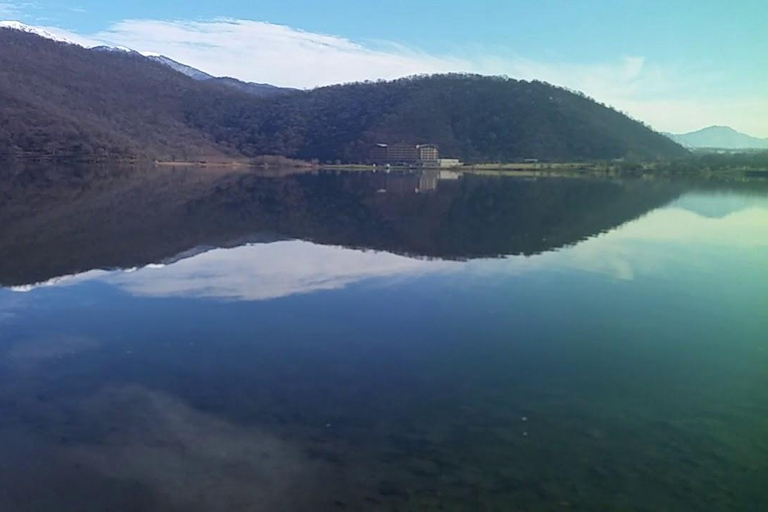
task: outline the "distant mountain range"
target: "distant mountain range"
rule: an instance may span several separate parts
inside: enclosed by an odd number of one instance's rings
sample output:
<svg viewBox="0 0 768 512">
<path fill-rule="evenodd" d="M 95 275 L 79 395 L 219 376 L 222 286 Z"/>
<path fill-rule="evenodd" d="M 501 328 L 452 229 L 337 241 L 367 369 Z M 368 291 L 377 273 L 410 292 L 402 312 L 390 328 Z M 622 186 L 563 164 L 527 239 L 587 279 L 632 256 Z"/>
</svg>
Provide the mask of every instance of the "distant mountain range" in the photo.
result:
<svg viewBox="0 0 768 512">
<path fill-rule="evenodd" d="M 173 160 L 255 157 L 261 155 L 278 155 L 305 160 L 364 162 L 375 143 L 438 144 L 442 155 L 470 162 L 504 162 L 532 158 L 551 161 L 602 160 L 625 158 L 668 159 L 686 156 L 689 152 L 675 142 L 618 112 L 583 95 L 542 82 L 459 74 L 413 77 L 393 81 L 346 84 L 305 91 L 280 89 L 266 84 L 250 84 L 230 78 L 217 78 L 161 55 L 143 55 L 128 48 L 103 47 L 85 48 L 17 23 L 0 28 L 0 155 L 90 159 L 140 157 Z"/>
<path fill-rule="evenodd" d="M 688 148 L 705 149 L 726 149 L 730 150 L 743 149 L 768 149 L 768 138 L 764 139 L 754 137 L 737 131 L 732 128 L 725 126 L 711 126 L 700 130 L 683 134 L 665 134 L 673 140 Z"/>
</svg>

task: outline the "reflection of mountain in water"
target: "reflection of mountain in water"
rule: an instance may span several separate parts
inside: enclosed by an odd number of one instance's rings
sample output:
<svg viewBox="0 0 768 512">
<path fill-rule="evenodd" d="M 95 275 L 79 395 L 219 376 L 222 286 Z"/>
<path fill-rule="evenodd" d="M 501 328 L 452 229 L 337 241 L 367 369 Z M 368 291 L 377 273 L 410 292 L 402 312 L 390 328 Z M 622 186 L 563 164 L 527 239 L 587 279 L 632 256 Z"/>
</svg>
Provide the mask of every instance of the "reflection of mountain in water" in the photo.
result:
<svg viewBox="0 0 768 512">
<path fill-rule="evenodd" d="M 767 203 L 765 196 L 756 190 L 753 195 L 742 189 L 739 193 L 733 192 L 711 191 L 698 191 L 685 194 L 674 202 L 672 206 L 678 207 L 708 218 L 723 218 L 734 213 L 753 207 L 765 207 Z"/>
<path fill-rule="evenodd" d="M 121 171 L 104 169 L 41 169 L 2 173 L 0 220 L 0 284 L 21 285 L 97 268 L 125 268 L 172 260 L 178 255 L 202 247 L 234 246 L 248 242 L 266 242 L 287 238 L 299 238 L 319 243 L 389 251 L 402 254 L 449 259 L 462 259 L 513 254 L 533 254 L 558 248 L 613 228 L 673 199 L 677 194 L 671 186 L 647 183 L 552 179 L 528 180 L 433 172 L 405 174 L 387 173 L 305 173 L 272 172 L 270 176 L 248 171 L 161 169 Z"/>
</svg>

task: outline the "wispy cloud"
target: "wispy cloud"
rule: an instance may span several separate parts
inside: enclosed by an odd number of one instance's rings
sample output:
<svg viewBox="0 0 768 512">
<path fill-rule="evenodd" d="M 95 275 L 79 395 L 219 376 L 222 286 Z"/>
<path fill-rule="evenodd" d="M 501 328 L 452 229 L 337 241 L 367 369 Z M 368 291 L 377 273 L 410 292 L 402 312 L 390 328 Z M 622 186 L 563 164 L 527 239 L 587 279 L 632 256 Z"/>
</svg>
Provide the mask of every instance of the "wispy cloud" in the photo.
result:
<svg viewBox="0 0 768 512">
<path fill-rule="evenodd" d="M 258 21 L 221 19 L 212 21 L 181 21 L 127 20 L 116 24 L 108 30 L 95 34 L 93 39 L 110 41 L 142 51 L 159 52 L 217 75 L 231 75 L 243 79 L 296 87 L 312 87 L 337 83 L 375 79 L 389 79 L 421 73 L 470 72 L 489 74 L 504 74 L 523 79 L 541 79 L 582 90 L 609 91 L 614 95 L 640 89 L 648 79 L 665 74 L 658 66 L 649 65 L 643 57 L 629 56 L 610 63 L 578 65 L 559 62 L 537 62 L 509 52 L 489 53 L 480 48 L 454 54 L 433 54 L 392 42 L 360 43 L 332 35 L 314 33 Z"/>
<path fill-rule="evenodd" d="M 582 63 L 532 60 L 509 49 L 497 47 L 490 50 L 474 46 L 447 54 L 436 54 L 390 42 L 361 43 L 332 35 L 308 32 L 285 26 L 250 20 L 218 19 L 209 21 L 125 20 L 91 37 L 145 51 L 159 52 L 213 74 L 231 76 L 250 81 L 305 88 L 344 82 L 393 78 L 424 73 L 466 72 L 505 75 L 520 79 L 537 79 L 578 90 L 650 124 L 661 130 L 682 131 L 697 129 L 710 124 L 729 124 L 757 135 L 768 136 L 768 116 L 757 116 L 754 112 L 764 112 L 765 100 L 740 97 L 738 108 L 731 110 L 722 103 L 722 94 L 708 97 L 706 91 L 716 90 L 717 73 L 662 65 L 638 55 L 619 57 L 610 62 Z"/>
<path fill-rule="evenodd" d="M 19 5 L 15 3 L 4 2 L 0 2 L 0 17 L 5 18 L 13 18 L 19 15 L 21 10 Z"/>
<path fill-rule="evenodd" d="M 96 39 L 107 40 L 142 51 L 158 52 L 216 75 L 228 75 L 251 81 L 261 81 L 279 85 L 305 88 L 336 83 L 381 78 L 391 78 L 420 73 L 436 73 L 465 69 L 472 64 L 464 60 L 437 56 L 395 45 L 376 47 L 367 46 L 336 36 L 307 32 L 284 26 L 256 21 L 222 19 L 209 22 L 181 21 L 128 20 L 116 24 L 108 30 L 94 35 Z"/>
<path fill-rule="evenodd" d="M 94 34 L 78 34 L 53 27 L 44 27 L 50 32 L 87 46 L 106 44 L 125 46 L 139 51 L 160 53 L 217 76 L 232 76 L 243 80 L 302 88 L 354 81 L 397 78 L 409 75 L 454 72 L 506 75 L 517 79 L 537 79 L 581 91 L 663 131 L 684 132 L 715 124 L 727 124 L 754 135 L 768 137 L 768 98 L 756 96 L 728 98 L 724 93 L 723 80 L 716 69 L 696 69 L 650 61 L 642 55 L 618 56 L 611 61 L 574 63 L 554 60 L 546 61 L 531 59 L 509 48 L 471 45 L 445 53 L 433 53 L 387 41 L 360 42 L 332 35 L 309 32 L 286 26 L 251 20 L 221 19 L 202 21 L 170 21 L 135 19 L 122 21 Z"/>
</svg>

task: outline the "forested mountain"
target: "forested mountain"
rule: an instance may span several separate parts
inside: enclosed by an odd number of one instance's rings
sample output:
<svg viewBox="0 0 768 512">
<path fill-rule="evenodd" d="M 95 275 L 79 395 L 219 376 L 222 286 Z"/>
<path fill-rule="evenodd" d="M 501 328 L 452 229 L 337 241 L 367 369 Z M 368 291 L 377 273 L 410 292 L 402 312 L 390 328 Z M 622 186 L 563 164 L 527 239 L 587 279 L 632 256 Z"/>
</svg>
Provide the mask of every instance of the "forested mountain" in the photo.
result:
<svg viewBox="0 0 768 512">
<path fill-rule="evenodd" d="M 153 54 L 149 55 L 144 55 L 149 59 L 164 65 L 172 69 L 193 79 L 203 81 L 213 79 L 213 76 L 205 72 L 190 66 L 181 63 L 162 55 L 156 55 Z"/>
<path fill-rule="evenodd" d="M 258 96 L 271 96 L 281 94 L 286 92 L 295 91 L 294 89 L 278 87 L 273 85 L 260 83 L 246 82 L 230 77 L 216 77 L 193 67 L 178 62 L 165 56 L 151 54 L 153 55 L 144 55 L 149 59 L 164 65 L 195 80 L 204 81 L 217 84 L 226 87 L 232 88 Z"/>
<path fill-rule="evenodd" d="M 190 113 L 194 125 L 248 155 L 263 153 L 279 154 L 302 159 L 336 160 L 357 162 L 365 160 L 371 145 L 380 142 L 437 143 L 443 155 L 461 158 L 467 161 L 510 161 L 523 158 L 555 160 L 610 159 L 631 156 L 644 159 L 680 157 L 687 154 L 686 150 L 666 137 L 627 117 L 586 97 L 549 84 L 473 75 L 436 75 L 406 78 L 390 82 L 346 84 L 316 89 L 305 94 L 283 96 L 251 110 L 235 103 L 217 105 L 211 110 L 200 109 Z"/>
<path fill-rule="evenodd" d="M 358 83 L 259 97 L 215 80 L 196 80 L 138 54 L 129 52 L 98 52 L 10 29 L 0 29 L 0 155 L 54 155 L 87 158 L 102 156 L 145 156 L 167 159 L 188 159 L 266 155 L 273 154 L 325 161 L 363 162 L 372 144 L 379 142 L 438 143 L 443 154 L 471 161 L 504 161 L 526 158 L 553 160 L 610 159 L 630 156 L 645 159 L 685 156 L 686 150 L 665 137 L 611 109 L 581 95 L 545 83 L 466 75 L 443 75 L 407 78 L 392 82 Z"/>
<path fill-rule="evenodd" d="M 254 95 L 262 97 L 274 96 L 297 91 L 296 89 L 278 87 L 270 84 L 262 83 L 246 82 L 230 77 L 213 77 L 206 80 L 212 83 L 231 88 Z"/>
<path fill-rule="evenodd" d="M 185 109 L 210 87 L 134 53 L 93 51 L 14 30 L 0 29 L 0 154 L 22 155 L 131 156 L 195 157 L 205 155 L 226 155 L 226 150 L 212 142 L 204 133 L 185 122 Z"/>
</svg>

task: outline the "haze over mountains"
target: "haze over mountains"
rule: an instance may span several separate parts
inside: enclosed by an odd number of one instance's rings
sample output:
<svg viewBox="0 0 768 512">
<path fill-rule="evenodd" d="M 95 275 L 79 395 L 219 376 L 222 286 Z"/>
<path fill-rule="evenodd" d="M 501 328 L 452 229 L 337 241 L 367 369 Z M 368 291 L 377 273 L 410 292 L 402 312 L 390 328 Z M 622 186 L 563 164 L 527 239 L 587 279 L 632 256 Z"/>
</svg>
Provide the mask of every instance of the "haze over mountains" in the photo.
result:
<svg viewBox="0 0 768 512">
<path fill-rule="evenodd" d="M 511 161 L 527 158 L 554 160 L 611 159 L 629 157 L 651 159 L 684 157 L 688 151 L 666 137 L 608 107 L 582 95 L 546 83 L 467 75 L 439 75 L 384 82 L 347 84 L 304 91 L 280 89 L 264 84 L 248 84 L 229 78 L 216 78 L 162 56 L 141 54 L 125 48 L 87 48 L 54 40 L 20 26 L 0 30 L 0 155 L 93 158 L 141 156 L 181 160 L 279 155 L 306 160 L 364 162 L 372 145 L 379 142 L 436 143 L 444 155 L 471 161 Z"/>
<path fill-rule="evenodd" d="M 734 150 L 743 149 L 768 149 L 768 139 L 763 139 L 751 136 L 737 131 L 730 127 L 724 126 L 712 126 L 696 131 L 683 134 L 668 134 L 668 136 L 685 147 L 693 148 L 726 149 Z"/>
</svg>

